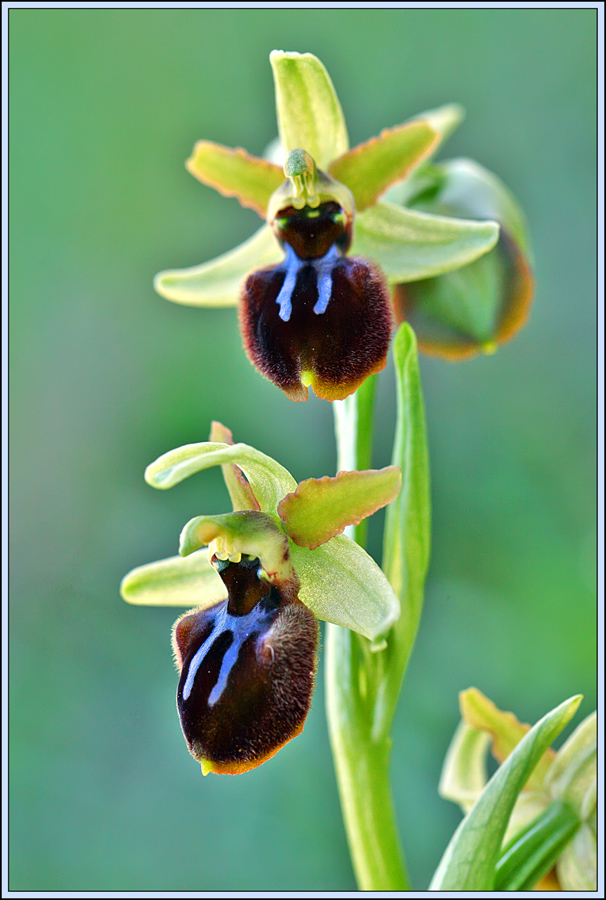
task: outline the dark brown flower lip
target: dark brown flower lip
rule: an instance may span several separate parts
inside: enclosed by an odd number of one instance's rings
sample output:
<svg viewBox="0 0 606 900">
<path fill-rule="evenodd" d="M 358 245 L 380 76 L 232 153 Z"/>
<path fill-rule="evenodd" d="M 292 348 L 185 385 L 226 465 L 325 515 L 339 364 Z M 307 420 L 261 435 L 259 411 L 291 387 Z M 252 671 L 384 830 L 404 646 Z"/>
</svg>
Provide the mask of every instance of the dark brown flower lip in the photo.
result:
<svg viewBox="0 0 606 900">
<path fill-rule="evenodd" d="M 242 559 L 240 563 L 225 562 L 218 568 L 230 592 L 229 599 L 207 610 L 193 611 L 180 618 L 174 626 L 173 638 L 177 659 L 181 667 L 177 703 L 183 731 L 191 754 L 214 772 L 240 773 L 261 764 L 301 731 L 310 705 L 315 676 L 318 624 L 314 615 L 297 599 L 292 599 L 264 580 L 258 559 Z"/>
</svg>

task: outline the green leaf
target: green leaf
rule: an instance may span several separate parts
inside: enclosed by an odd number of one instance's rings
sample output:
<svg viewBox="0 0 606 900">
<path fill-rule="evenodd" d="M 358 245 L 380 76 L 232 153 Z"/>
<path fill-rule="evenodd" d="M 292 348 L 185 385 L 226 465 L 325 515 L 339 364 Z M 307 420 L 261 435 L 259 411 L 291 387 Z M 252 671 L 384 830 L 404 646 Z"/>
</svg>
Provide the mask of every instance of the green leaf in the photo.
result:
<svg viewBox="0 0 606 900">
<path fill-rule="evenodd" d="M 399 328 L 394 341 L 394 360 L 397 383 L 397 422 L 392 463 L 402 470 L 403 487 L 395 503 L 388 508 L 386 516 L 383 561 L 386 574 L 403 604 L 414 609 L 412 620 L 418 619 L 422 602 L 423 586 L 429 560 L 431 522 L 429 469 L 425 417 L 415 335 L 410 327 L 405 324 Z"/>
<path fill-rule="evenodd" d="M 200 516 L 188 521 L 181 533 L 179 550 L 182 556 L 186 556 L 216 541 L 214 551 L 219 559 L 230 559 L 235 562 L 239 562 L 242 554 L 258 558 L 264 570 L 273 582 L 279 582 L 282 587 L 290 585 L 295 595 L 298 588 L 298 582 L 289 557 L 289 545 L 287 537 L 266 514 L 255 510 L 248 510 L 214 516 Z"/>
<path fill-rule="evenodd" d="M 389 203 L 381 202 L 357 216 L 351 255 L 367 257 L 377 262 L 390 282 L 406 282 L 429 277 L 466 265 L 491 249 L 498 239 L 499 227 L 495 222 L 476 222 L 430 215 L 411 211 Z"/>
<path fill-rule="evenodd" d="M 347 628 L 357 632 L 370 640 L 374 640 L 388 630 L 398 618 L 400 608 L 398 600 L 380 568 L 365 551 L 344 535 L 339 535 L 316 549 L 312 550 L 291 544 L 291 559 L 301 583 L 300 598 L 318 618 Z"/>
<path fill-rule="evenodd" d="M 190 306 L 223 307 L 238 305 L 243 281 L 251 271 L 276 264 L 283 259 L 283 252 L 269 227 L 265 225 L 245 242 L 234 249 L 212 260 L 201 265 L 179 270 L 166 270 L 155 275 L 154 284 L 155 290 L 162 296 L 171 301 Z"/>
<path fill-rule="evenodd" d="M 489 735 L 482 731 L 471 727 L 463 720 L 457 728 L 447 752 L 443 766 L 438 791 L 441 797 L 458 804 L 465 813 L 469 811 L 482 792 L 487 782 L 486 755 L 490 740 Z"/>
<path fill-rule="evenodd" d="M 522 834 L 517 835 L 513 841 L 502 853 L 497 863 L 494 887 L 494 891 L 528 891 L 533 889 L 539 880 L 552 869 L 564 849 L 580 826 L 580 820 L 573 810 L 567 805 L 557 801 L 549 806 Z"/>
<path fill-rule="evenodd" d="M 330 175 L 347 186 L 352 191 L 358 212 L 372 205 L 393 183 L 404 179 L 415 166 L 432 152 L 439 142 L 439 135 L 426 121 L 418 120 L 382 131 L 379 136 L 359 145 L 333 161 L 328 169 Z"/>
<path fill-rule="evenodd" d="M 344 530 L 347 525 L 356 525 L 390 502 L 396 497 L 401 485 L 401 474 L 398 467 L 391 466 L 380 470 L 339 472 L 335 478 L 309 479 L 300 483 L 294 493 L 290 493 L 279 503 L 278 512 L 291 539 L 300 546 L 314 549 Z"/>
<path fill-rule="evenodd" d="M 275 50 L 269 55 L 274 77 L 279 132 L 285 155 L 295 149 L 303 149 L 311 155 L 320 169 L 327 169 L 332 160 L 346 152 L 349 146 L 348 137 L 342 109 L 331 81 L 322 63 L 310 53 L 302 54 Z"/>
<path fill-rule="evenodd" d="M 528 732 L 490 780 L 482 794 L 455 832 L 432 879 L 429 890 L 493 891 L 496 865 L 505 830 L 516 799 L 543 753 L 572 717 L 578 708 L 582 697 L 578 696 L 566 701 L 545 716 Z"/>
<path fill-rule="evenodd" d="M 459 699 L 462 718 L 470 726 L 485 732 L 492 737 L 492 753 L 500 764 L 504 761 L 530 729 L 529 725 L 520 723 L 513 713 L 500 711 L 493 702 L 475 688 L 470 688 L 460 693 Z M 552 748 L 548 748 L 543 756 L 538 762 L 526 786 L 528 790 L 543 790 L 546 775 L 556 755 Z"/>
<path fill-rule="evenodd" d="M 203 183 L 228 197 L 236 197 L 242 206 L 254 209 L 261 217 L 265 218 L 269 197 L 285 179 L 281 168 L 266 160 L 254 157 L 241 148 L 233 149 L 208 141 L 201 140 L 196 143 L 192 155 L 186 162 L 187 170 Z"/>
<path fill-rule="evenodd" d="M 258 510 L 260 508 L 251 486 L 243 474 L 239 466 L 232 464 L 221 465 L 224 481 L 228 490 L 234 511 L 252 509 Z M 234 444 L 232 433 L 228 428 L 217 421 L 212 421 L 209 441 L 215 443 Z"/>
<path fill-rule="evenodd" d="M 168 452 L 147 467 L 144 479 L 152 486 L 159 489 L 170 488 L 199 471 L 223 464 L 236 464 L 244 471 L 262 511 L 277 515 L 277 507 L 281 499 L 296 488 L 296 483 L 288 471 L 270 457 L 243 443 L 231 445 L 209 442 L 186 445 Z"/>
<path fill-rule="evenodd" d="M 177 556 L 155 562 L 135 568 L 123 578 L 121 585 L 121 595 L 126 602 L 137 605 L 193 607 L 209 608 L 226 599 L 227 593 L 222 581 L 210 562 L 206 550 L 191 554 L 187 559 Z"/>
</svg>

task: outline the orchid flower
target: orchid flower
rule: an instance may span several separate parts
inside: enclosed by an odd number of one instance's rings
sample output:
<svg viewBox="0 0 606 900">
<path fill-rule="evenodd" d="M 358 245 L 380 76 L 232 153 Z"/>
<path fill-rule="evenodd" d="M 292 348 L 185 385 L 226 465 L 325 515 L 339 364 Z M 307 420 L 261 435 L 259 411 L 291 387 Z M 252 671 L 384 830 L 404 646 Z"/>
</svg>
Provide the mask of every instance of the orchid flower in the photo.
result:
<svg viewBox="0 0 606 900">
<path fill-rule="evenodd" d="M 314 55 L 273 51 L 270 56 L 275 85 L 279 139 L 265 160 L 206 140 L 198 141 L 187 164 L 189 171 L 205 184 L 255 210 L 266 222 L 246 243 L 212 261 L 188 269 L 163 271 L 156 276 L 155 289 L 168 300 L 197 307 L 239 306 L 244 348 L 255 367 L 294 400 L 307 400 L 309 386 L 320 397 L 330 400 L 347 398 L 368 376 L 384 367 L 394 325 L 393 289 L 396 317 L 420 321 L 422 347 L 451 356 L 494 350 L 495 343 L 510 336 L 522 324 L 533 287 L 525 249 L 519 242 L 521 216 L 514 201 L 490 175 L 483 180 L 483 203 L 476 202 L 478 191 L 450 168 L 438 176 L 427 161 L 462 118 L 461 108 L 453 103 L 421 114 L 351 149 L 343 113 L 329 75 Z M 421 205 L 427 182 L 434 207 L 444 186 L 456 183 L 444 198 L 444 213 Z M 471 284 L 474 290 L 466 295 L 447 274 L 462 269 L 466 289 Z M 421 293 L 406 293 L 411 282 L 421 285 Z"/>
<path fill-rule="evenodd" d="M 381 569 L 363 549 L 342 533 L 347 525 L 356 524 L 393 500 L 401 488 L 401 473 L 398 466 L 360 472 L 339 472 L 335 478 L 310 479 L 297 484 L 290 474 L 273 459 L 245 444 L 234 444 L 228 428 L 213 422 L 210 442 L 187 445 L 166 453 L 147 468 L 145 478 L 150 485 L 166 490 L 194 473 L 220 464 L 235 511 L 223 515 L 195 517 L 181 532 L 179 555 L 136 568 L 122 580 L 122 598 L 134 604 L 194 607 L 173 625 L 173 648 L 180 677 L 177 699 L 182 728 L 191 754 L 201 763 L 203 772 L 240 773 L 262 764 L 301 731 L 310 705 L 316 666 L 318 618 L 345 626 L 369 638 L 375 651 L 381 648 L 381 638 L 399 617 L 401 604 Z"/>
</svg>

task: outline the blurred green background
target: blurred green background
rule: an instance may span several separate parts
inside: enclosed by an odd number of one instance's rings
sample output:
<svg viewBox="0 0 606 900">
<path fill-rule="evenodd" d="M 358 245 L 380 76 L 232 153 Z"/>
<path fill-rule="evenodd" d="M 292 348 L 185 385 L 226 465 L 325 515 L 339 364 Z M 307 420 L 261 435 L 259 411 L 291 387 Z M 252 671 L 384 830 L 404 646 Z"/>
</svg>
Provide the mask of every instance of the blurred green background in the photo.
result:
<svg viewBox="0 0 606 900">
<path fill-rule="evenodd" d="M 300 479 L 335 472 L 331 406 L 319 400 L 294 405 L 254 371 L 242 353 L 235 310 L 202 311 L 169 304 L 152 292 L 152 277 L 158 269 L 193 265 L 229 249 L 257 229 L 259 218 L 197 183 L 183 168 L 193 144 L 201 136 L 260 154 L 276 132 L 269 53 L 273 48 L 314 52 L 325 62 L 341 99 L 353 144 L 432 105 L 460 100 L 468 116 L 440 156 L 470 155 L 506 180 L 527 212 L 536 253 L 537 294 L 527 329 L 494 356 L 459 364 L 422 360 L 432 464 L 433 552 L 425 611 L 394 730 L 393 786 L 413 886 L 424 889 L 460 816 L 436 791 L 443 756 L 458 719 L 457 692 L 473 684 L 525 721 L 533 721 L 570 694 L 584 692 L 583 715 L 595 707 L 595 282 L 596 12 L 591 10 L 10 10 L 10 398 L 11 402 L 10 881 L 11 890 L 352 890 L 355 886 L 342 825 L 325 724 L 322 667 L 306 730 L 267 764 L 243 777 L 204 777 L 186 750 L 175 709 L 176 677 L 168 644 L 174 610 L 130 608 L 118 596 L 119 579 L 133 566 L 175 553 L 180 527 L 193 515 L 227 511 L 227 498 L 218 471 L 209 471 L 164 494 L 145 486 L 142 469 L 158 455 L 182 443 L 207 439 L 211 418 L 221 419 L 239 438 L 274 456 Z M 388 464 L 393 430 L 393 373 L 390 365 L 381 379 L 375 465 Z M 373 523 L 371 551 L 379 553 L 380 514 Z"/>
</svg>

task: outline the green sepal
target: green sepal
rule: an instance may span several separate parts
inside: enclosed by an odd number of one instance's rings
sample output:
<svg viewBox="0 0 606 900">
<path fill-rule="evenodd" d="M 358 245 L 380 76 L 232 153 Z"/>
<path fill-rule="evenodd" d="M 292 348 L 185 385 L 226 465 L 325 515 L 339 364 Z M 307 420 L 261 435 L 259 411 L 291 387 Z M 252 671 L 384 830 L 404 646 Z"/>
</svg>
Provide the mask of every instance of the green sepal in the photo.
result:
<svg viewBox="0 0 606 900">
<path fill-rule="evenodd" d="M 319 619 L 346 627 L 373 641 L 388 631 L 398 618 L 400 610 L 399 601 L 381 569 L 364 550 L 345 535 L 339 535 L 312 551 L 291 543 L 291 559 L 301 583 L 299 598 Z"/>
<path fill-rule="evenodd" d="M 384 130 L 379 135 L 356 147 L 334 160 L 329 167 L 329 174 L 347 186 L 352 192 L 358 212 L 374 204 L 378 198 L 394 183 L 403 179 L 424 159 L 431 154 L 439 142 L 439 135 L 429 123 L 421 119 Z"/>
<path fill-rule="evenodd" d="M 265 225 L 249 239 L 234 249 L 202 265 L 176 270 L 166 270 L 156 274 L 154 281 L 154 289 L 164 298 L 184 305 L 212 307 L 224 307 L 237 306 L 243 282 L 251 271 L 276 264 L 282 260 L 284 255 L 270 228 Z"/>
<path fill-rule="evenodd" d="M 340 156 L 348 150 L 349 144 L 345 121 L 339 101 L 329 76 L 321 62 L 309 52 L 303 54 L 273 50 L 270 56 L 275 85 L 277 116 L 280 137 L 285 154 L 297 148 L 302 148 L 312 156 L 319 168 L 326 169 L 335 157 Z"/>
<path fill-rule="evenodd" d="M 326 477 L 319 479 L 309 479 L 300 483 L 295 491 L 286 495 L 278 506 L 278 512 L 290 537 L 297 545 L 313 549 L 323 544 L 336 535 L 342 533 L 346 526 L 355 525 L 395 499 L 401 487 L 401 472 L 397 466 L 390 466 L 380 470 L 339 472 L 336 477 Z"/>
<path fill-rule="evenodd" d="M 429 890 L 435 891 L 492 891 L 494 887 L 496 866 L 508 821 L 517 798 L 543 753 L 571 719 L 583 698 L 576 696 L 564 702 L 545 716 L 527 733 L 490 780 L 476 803 L 457 828 L 432 879 Z"/>
<path fill-rule="evenodd" d="M 203 550 L 189 556 L 186 560 L 180 556 L 172 557 L 135 568 L 123 578 L 120 589 L 122 598 L 127 602 L 135 605 L 192 607 L 209 608 L 226 599 L 227 593 L 222 581 L 214 568 L 210 563 L 207 552 Z"/>
<path fill-rule="evenodd" d="M 181 446 L 164 454 L 146 468 L 145 477 L 147 483 L 158 489 L 168 489 L 194 474 L 217 465 L 237 464 L 245 474 L 261 509 L 273 515 L 277 515 L 277 508 L 281 499 L 296 488 L 296 482 L 288 472 L 274 460 L 254 448 L 242 443 L 231 445 L 221 443 L 205 442 Z"/>
<path fill-rule="evenodd" d="M 486 754 L 490 741 L 489 735 L 483 731 L 469 726 L 466 721 L 461 721 L 456 730 L 445 757 L 440 779 L 438 790 L 440 796 L 459 805 L 465 813 L 469 812 L 485 787 L 487 780 Z"/>
<path fill-rule="evenodd" d="M 295 595 L 298 588 L 298 582 L 290 560 L 288 538 L 265 513 L 254 510 L 247 510 L 214 516 L 201 516 L 193 518 L 184 527 L 180 536 L 179 552 L 183 557 L 213 543 L 218 559 L 232 559 L 238 563 L 241 555 L 259 558 L 260 564 L 270 580 L 283 586 L 287 584 L 293 588 Z"/>
<path fill-rule="evenodd" d="M 254 209 L 261 217 L 265 218 L 269 198 L 284 179 L 281 168 L 266 160 L 252 156 L 241 148 L 234 149 L 201 139 L 195 145 L 192 155 L 186 162 L 187 170 L 203 183 L 228 197 L 236 197 L 242 206 Z"/>
<path fill-rule="evenodd" d="M 357 215 L 355 232 L 350 254 L 369 258 L 377 261 L 390 283 L 401 283 L 430 277 L 466 265 L 490 250 L 498 240 L 499 226 L 495 221 L 475 222 L 411 211 L 390 203 L 381 202 Z"/>
</svg>

